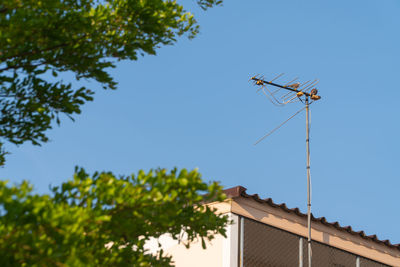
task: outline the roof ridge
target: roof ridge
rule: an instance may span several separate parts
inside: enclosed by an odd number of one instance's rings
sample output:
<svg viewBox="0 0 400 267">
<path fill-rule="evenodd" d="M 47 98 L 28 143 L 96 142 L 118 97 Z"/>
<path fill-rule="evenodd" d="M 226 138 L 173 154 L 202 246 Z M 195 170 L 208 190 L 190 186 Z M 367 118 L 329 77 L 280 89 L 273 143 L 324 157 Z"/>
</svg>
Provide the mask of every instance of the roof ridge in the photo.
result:
<svg viewBox="0 0 400 267">
<path fill-rule="evenodd" d="M 224 190 L 225 194 L 230 198 L 236 198 L 241 197 L 246 198 L 250 198 L 257 202 L 268 205 L 275 208 L 278 208 L 286 212 L 296 214 L 297 216 L 306 217 L 307 215 L 301 212 L 298 207 L 290 209 L 287 207 L 285 203 L 278 204 L 274 202 L 271 198 L 266 198 L 264 199 L 260 198 L 258 194 L 253 194 L 251 195 L 247 194 L 247 188 L 240 186 L 229 188 Z M 320 223 L 324 225 L 329 226 L 341 231 L 350 233 L 350 234 L 359 236 L 364 239 L 373 241 L 374 242 L 386 245 L 386 246 L 400 250 L 400 244 L 393 244 L 388 240 L 382 240 L 378 239 L 377 235 L 366 235 L 364 231 L 354 231 L 351 226 L 341 226 L 338 221 L 334 222 L 328 222 L 325 217 L 320 217 L 318 218 L 311 214 L 312 220 Z"/>
</svg>

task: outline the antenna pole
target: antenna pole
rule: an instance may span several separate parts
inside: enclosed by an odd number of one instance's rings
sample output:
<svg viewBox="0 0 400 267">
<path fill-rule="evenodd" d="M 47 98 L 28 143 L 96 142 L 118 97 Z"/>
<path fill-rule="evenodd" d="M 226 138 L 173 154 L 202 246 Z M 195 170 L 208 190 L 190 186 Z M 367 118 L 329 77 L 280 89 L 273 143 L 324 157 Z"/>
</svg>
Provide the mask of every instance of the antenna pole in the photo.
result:
<svg viewBox="0 0 400 267">
<path fill-rule="evenodd" d="M 311 267 L 312 265 L 312 260 L 311 241 L 311 189 L 310 168 L 310 146 L 309 141 L 310 137 L 309 136 L 310 132 L 309 123 L 309 98 L 307 95 L 305 99 L 306 109 L 306 136 L 307 158 L 307 208 L 308 230 L 308 266 Z"/>
<path fill-rule="evenodd" d="M 317 95 L 318 91 L 315 87 L 319 80 L 315 80 L 309 84 L 310 80 L 302 85 L 298 82 L 290 85 L 282 85 L 272 82 L 282 75 L 280 75 L 270 81 L 266 81 L 255 76 L 251 78 L 255 85 L 261 86 L 265 95 L 269 98 L 272 103 L 280 105 L 284 105 L 298 100 L 305 104 L 306 114 L 306 138 L 307 168 L 306 166 L 307 174 L 307 218 L 308 236 L 307 240 L 308 246 L 308 267 L 312 267 L 311 232 L 311 186 L 310 163 L 310 112 L 309 105 L 315 101 L 321 99 L 321 96 Z M 264 136 L 255 143 L 256 144 L 263 140 L 297 114 L 304 109 L 302 109 L 276 128 Z M 275 95 L 281 89 L 283 89 L 289 92 L 277 98 Z M 265 87 L 269 85 L 280 88 L 272 92 Z M 270 96 L 263 90 L 266 89 Z M 312 90 L 309 93 L 308 90 Z"/>
</svg>

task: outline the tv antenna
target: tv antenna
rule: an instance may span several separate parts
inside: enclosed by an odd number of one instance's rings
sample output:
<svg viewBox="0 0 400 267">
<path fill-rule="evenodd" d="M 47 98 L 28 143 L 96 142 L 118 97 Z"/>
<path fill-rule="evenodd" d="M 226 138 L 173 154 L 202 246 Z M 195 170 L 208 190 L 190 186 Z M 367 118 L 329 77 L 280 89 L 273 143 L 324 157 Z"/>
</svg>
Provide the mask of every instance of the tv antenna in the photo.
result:
<svg viewBox="0 0 400 267">
<path fill-rule="evenodd" d="M 305 109 L 306 111 L 306 143 L 307 165 L 306 169 L 307 171 L 307 215 L 308 237 L 308 266 L 311 267 L 312 258 L 311 247 L 311 187 L 310 164 L 310 154 L 309 133 L 310 135 L 309 116 L 310 111 L 309 106 L 315 101 L 321 99 L 315 86 L 318 84 L 319 80 L 310 80 L 303 83 L 297 82 L 298 78 L 293 79 L 283 84 L 279 84 L 275 82 L 285 74 L 283 72 L 268 82 L 263 76 L 257 75 L 250 78 L 256 86 L 260 86 L 257 92 L 261 91 L 274 105 L 281 106 L 291 103 L 300 102 L 305 105 L 285 121 L 256 141 L 254 145 L 256 145 L 269 136 L 298 114 Z"/>
</svg>

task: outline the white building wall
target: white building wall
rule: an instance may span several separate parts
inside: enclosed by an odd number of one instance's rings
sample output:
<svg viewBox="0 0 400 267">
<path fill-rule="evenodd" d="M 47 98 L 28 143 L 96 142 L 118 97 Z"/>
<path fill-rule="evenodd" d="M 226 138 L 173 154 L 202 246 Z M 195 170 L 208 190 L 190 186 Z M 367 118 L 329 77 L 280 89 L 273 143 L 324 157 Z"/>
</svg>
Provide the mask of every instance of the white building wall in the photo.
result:
<svg viewBox="0 0 400 267">
<path fill-rule="evenodd" d="M 235 215 L 236 214 L 229 213 L 230 220 L 232 220 L 234 224 L 228 225 L 227 230 L 227 238 L 223 240 L 223 257 L 222 266 L 225 267 L 236 267 L 238 266 L 239 254 L 239 216 Z"/>
<path fill-rule="evenodd" d="M 160 237 L 159 240 L 162 248 L 167 255 L 172 255 L 174 263 L 176 267 L 238 267 L 238 259 L 239 229 L 238 225 L 239 219 L 237 215 L 228 212 L 229 218 L 233 221 L 232 225 L 227 226 L 227 239 L 220 235 L 219 235 L 209 243 L 207 243 L 207 249 L 202 249 L 201 240 L 191 243 L 189 250 L 182 244 L 178 244 L 177 240 L 174 240 L 167 234 Z M 159 249 L 157 240 L 152 240 L 146 244 L 146 248 L 152 253 L 154 253 Z"/>
</svg>

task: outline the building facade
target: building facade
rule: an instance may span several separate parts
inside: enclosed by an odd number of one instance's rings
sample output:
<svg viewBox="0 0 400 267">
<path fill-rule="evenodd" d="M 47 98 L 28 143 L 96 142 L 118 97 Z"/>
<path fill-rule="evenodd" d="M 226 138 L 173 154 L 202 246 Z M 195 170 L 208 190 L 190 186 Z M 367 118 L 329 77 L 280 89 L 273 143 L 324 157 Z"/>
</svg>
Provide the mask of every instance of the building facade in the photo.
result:
<svg viewBox="0 0 400 267">
<path fill-rule="evenodd" d="M 233 222 L 227 229 L 227 238 L 219 236 L 208 245 L 206 250 L 202 249 L 201 244 L 195 243 L 188 249 L 165 235 L 160 240 L 164 251 L 172 256 L 176 266 L 180 267 L 215 266 L 229 267 L 298 266 L 308 266 L 307 235 L 307 216 L 296 209 L 288 209 L 285 204 L 276 204 L 270 199 L 261 199 L 256 195 L 248 195 L 244 187 L 239 186 L 225 190 L 228 197 L 224 202 L 210 203 L 212 207 L 216 208 L 218 213 L 227 214 Z M 325 218 L 312 218 L 312 266 L 319 267 L 369 267 L 400 266 L 400 244 L 395 245 L 386 240 L 379 240 L 375 235 L 367 236 L 363 231 L 357 232 L 353 231 L 351 227 L 341 227 L 338 222 L 333 223 L 327 222 Z"/>
</svg>

